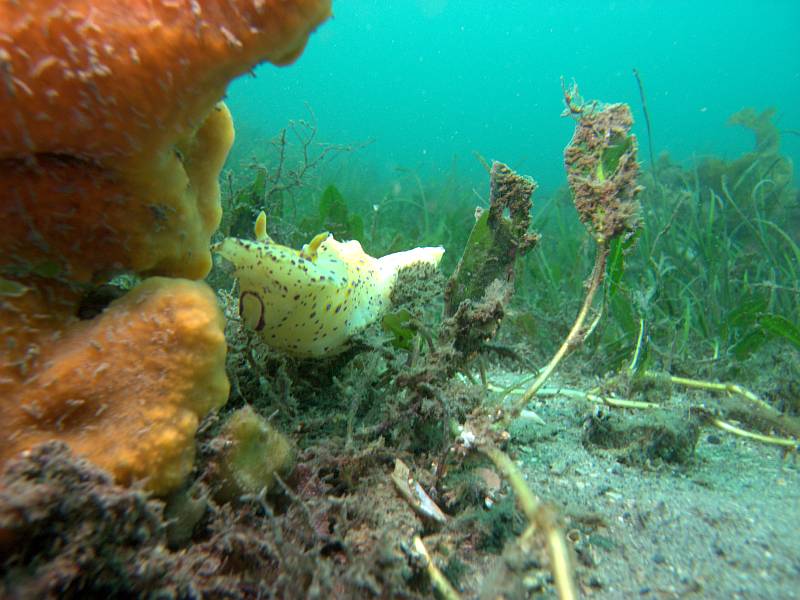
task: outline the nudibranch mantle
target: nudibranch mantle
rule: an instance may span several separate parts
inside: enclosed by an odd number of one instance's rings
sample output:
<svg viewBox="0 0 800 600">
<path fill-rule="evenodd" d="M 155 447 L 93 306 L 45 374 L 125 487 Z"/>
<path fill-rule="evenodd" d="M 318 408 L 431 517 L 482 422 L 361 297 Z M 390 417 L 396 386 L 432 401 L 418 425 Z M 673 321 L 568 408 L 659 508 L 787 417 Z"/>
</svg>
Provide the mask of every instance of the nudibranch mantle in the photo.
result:
<svg viewBox="0 0 800 600">
<path fill-rule="evenodd" d="M 326 233 L 317 236 L 300 251 L 273 242 L 266 234 L 264 212 L 256 222 L 256 241 L 228 237 L 211 249 L 233 264 L 240 290 L 239 311 L 245 323 L 260 334 L 269 346 L 298 357 L 321 357 L 334 355 L 346 349 L 351 337 L 382 316 L 389 306 L 391 293 L 400 270 L 419 263 L 438 265 L 444 252 L 443 247 L 423 247 L 375 258 L 365 253 L 357 240 L 341 242 Z"/>
</svg>

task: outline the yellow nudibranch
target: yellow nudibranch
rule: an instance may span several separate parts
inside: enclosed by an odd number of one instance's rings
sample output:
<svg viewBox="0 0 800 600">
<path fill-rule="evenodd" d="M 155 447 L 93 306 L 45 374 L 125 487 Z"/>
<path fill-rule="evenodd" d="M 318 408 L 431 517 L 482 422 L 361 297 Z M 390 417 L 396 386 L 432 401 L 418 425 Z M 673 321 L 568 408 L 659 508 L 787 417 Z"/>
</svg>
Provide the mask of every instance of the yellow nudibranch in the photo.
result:
<svg viewBox="0 0 800 600">
<path fill-rule="evenodd" d="M 260 334 L 264 341 L 272 347 L 298 357 L 320 357 L 334 355 L 346 349 L 351 337 L 382 316 L 390 304 L 390 296 L 400 269 L 421 263 L 437 266 L 444 252 L 443 247 L 423 247 L 375 258 L 365 253 L 357 240 L 339 242 L 327 233 L 317 235 L 299 251 L 276 243 L 266 234 L 266 216 L 262 211 L 255 223 L 255 241 L 227 238 L 211 248 L 233 264 L 240 289 L 239 310 L 244 322 Z"/>
</svg>

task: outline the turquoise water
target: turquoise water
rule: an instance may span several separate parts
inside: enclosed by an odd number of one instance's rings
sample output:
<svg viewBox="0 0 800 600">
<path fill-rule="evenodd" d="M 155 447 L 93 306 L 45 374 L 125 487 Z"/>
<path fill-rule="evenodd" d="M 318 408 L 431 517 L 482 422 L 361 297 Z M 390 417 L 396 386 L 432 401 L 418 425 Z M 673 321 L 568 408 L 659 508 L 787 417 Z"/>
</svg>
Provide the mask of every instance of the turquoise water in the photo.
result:
<svg viewBox="0 0 800 600">
<path fill-rule="evenodd" d="M 315 111 L 321 140 L 340 143 L 375 140 L 356 157 L 377 179 L 391 178 L 399 166 L 430 176 L 449 171 L 455 159 L 462 175 L 485 183 L 485 174 L 472 152 L 501 161 L 537 178 L 546 193 L 565 182 L 560 156 L 572 132 L 572 122 L 558 117 L 563 107 L 559 77 L 576 78 L 585 97 L 630 103 L 637 119 L 636 129 L 642 140 L 641 159 L 647 164 L 645 129 L 633 67 L 639 70 L 645 87 L 657 154 L 665 150 L 682 162 L 707 153 L 731 158 L 753 147 L 749 131 L 725 125 L 729 115 L 744 107 L 776 107 L 780 129 L 800 131 L 800 4 L 797 0 L 688 2 L 684 1 L 522 1 L 499 3 L 476 0 L 354 0 L 334 2 L 334 18 L 318 29 L 298 63 L 286 69 L 265 65 L 230 85 L 228 101 L 237 123 L 240 138 L 231 160 L 239 160 L 250 145 L 271 138 L 289 119 L 308 118 L 306 103 Z M 784 135 L 783 151 L 797 163 L 800 156 L 800 136 Z"/>
</svg>

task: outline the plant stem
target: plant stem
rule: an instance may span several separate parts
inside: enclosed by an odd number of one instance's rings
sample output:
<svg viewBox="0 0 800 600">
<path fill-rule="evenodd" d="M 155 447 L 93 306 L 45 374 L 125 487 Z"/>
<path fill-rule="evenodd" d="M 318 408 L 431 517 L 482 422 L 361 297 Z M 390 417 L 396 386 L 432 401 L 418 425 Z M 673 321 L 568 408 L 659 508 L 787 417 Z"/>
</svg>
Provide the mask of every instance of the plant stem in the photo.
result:
<svg viewBox="0 0 800 600">
<path fill-rule="evenodd" d="M 516 418 L 544 384 L 567 353 L 580 345 L 583 341 L 583 327 L 592 305 L 595 296 L 604 278 L 609 248 L 607 241 L 599 241 L 597 245 L 597 251 L 593 270 L 584 302 L 568 335 L 556 353 L 548 364 L 539 374 L 534 382 L 516 403 L 507 416 L 506 421 Z"/>
<path fill-rule="evenodd" d="M 529 524 L 544 534 L 550 559 L 550 565 L 559 599 L 564 600 L 574 600 L 578 598 L 574 578 L 574 570 L 565 536 L 557 520 L 555 512 L 543 503 L 529 488 L 521 471 L 509 456 L 490 443 L 479 448 L 481 452 L 488 456 L 510 484 L 516 495 L 517 501 Z"/>
<path fill-rule="evenodd" d="M 645 371 L 642 376 L 654 381 L 664 380 L 675 385 L 680 385 L 688 388 L 715 392 L 745 399 L 749 402 L 750 409 L 743 407 L 749 420 L 764 422 L 775 428 L 795 437 L 800 437 L 800 418 L 783 413 L 760 398 L 750 390 L 737 384 L 715 382 L 692 379 L 669 375 L 664 375 L 651 371 Z M 731 431 L 732 430 L 714 423 L 718 427 Z"/>
<path fill-rule="evenodd" d="M 656 185 L 658 186 L 658 179 L 657 166 L 654 157 L 653 142 L 651 126 L 643 85 L 638 69 L 634 68 L 633 73 L 638 85 L 643 112 L 645 119 L 646 128 L 648 136 L 648 141 L 649 153 L 651 164 L 651 168 Z"/>
<path fill-rule="evenodd" d="M 422 556 L 427 571 L 434 589 L 446 600 L 460 600 L 460 596 L 434 562 L 419 535 L 413 537 L 413 543 L 415 551 Z"/>
</svg>

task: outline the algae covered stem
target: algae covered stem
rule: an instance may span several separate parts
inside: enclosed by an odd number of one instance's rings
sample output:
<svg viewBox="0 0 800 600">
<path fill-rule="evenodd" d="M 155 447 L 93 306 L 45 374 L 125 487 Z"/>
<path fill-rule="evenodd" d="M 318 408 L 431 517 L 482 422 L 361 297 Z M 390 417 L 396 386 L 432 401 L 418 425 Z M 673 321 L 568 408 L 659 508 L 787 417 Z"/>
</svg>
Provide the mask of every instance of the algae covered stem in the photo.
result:
<svg viewBox="0 0 800 600">
<path fill-rule="evenodd" d="M 596 257 L 582 306 L 568 335 L 551 360 L 506 416 L 505 423 L 519 415 L 525 406 L 535 395 L 567 353 L 582 344 L 586 336 L 584 327 L 597 292 L 603 282 L 611 243 L 615 240 L 631 238 L 640 225 L 638 196 L 643 189 L 637 182 L 639 167 L 637 160 L 637 139 L 630 132 L 633 122 L 629 106 L 625 104 L 602 105 L 597 102 L 586 103 L 581 99 L 576 83 L 568 88 L 564 87 L 565 115 L 577 119 L 572 140 L 563 153 L 574 204 L 581 220 L 596 242 Z"/>
<path fill-rule="evenodd" d="M 591 309 L 597 292 L 603 281 L 610 247 L 604 241 L 597 244 L 595 262 L 586 295 L 584 301 L 573 325 L 564 341 L 547 365 L 541 370 L 536 379 L 515 404 L 508 417 L 509 420 L 518 417 L 524 408 L 541 388 L 567 353 L 578 347 L 584 342 L 586 335 L 584 325 Z"/>
</svg>

